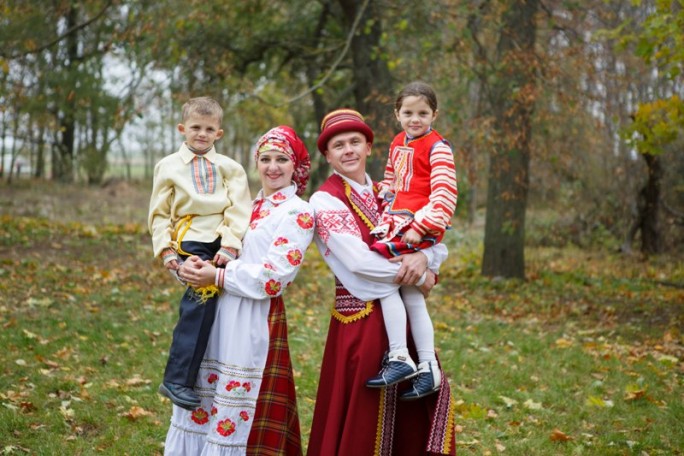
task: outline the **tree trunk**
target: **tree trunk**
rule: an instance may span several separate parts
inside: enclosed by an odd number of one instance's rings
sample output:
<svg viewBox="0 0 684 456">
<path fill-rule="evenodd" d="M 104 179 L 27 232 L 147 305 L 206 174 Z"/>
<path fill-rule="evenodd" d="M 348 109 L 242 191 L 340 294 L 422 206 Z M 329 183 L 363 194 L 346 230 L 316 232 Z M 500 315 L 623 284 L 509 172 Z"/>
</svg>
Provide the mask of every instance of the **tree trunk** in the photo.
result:
<svg viewBox="0 0 684 456">
<path fill-rule="evenodd" d="M 643 208 L 643 212 L 640 218 L 641 224 L 640 228 L 642 241 L 641 250 L 645 255 L 661 253 L 663 245 L 659 221 L 661 184 L 663 173 L 660 156 L 651 154 L 642 154 L 648 166 L 648 179 L 646 184 L 642 190 L 642 194 L 644 203 Z"/>
<path fill-rule="evenodd" d="M 35 161 L 33 172 L 34 172 L 33 177 L 37 178 L 41 178 L 45 176 L 45 159 L 44 155 L 45 149 L 45 127 L 41 126 L 38 131 L 36 142 Z"/>
<path fill-rule="evenodd" d="M 490 100 L 494 116 L 495 146 L 490 158 L 488 185 L 484 250 L 482 274 L 488 276 L 500 276 L 506 278 L 525 278 L 524 246 L 525 218 L 529 181 L 531 118 L 535 102 L 535 67 L 534 48 L 536 36 L 536 26 L 535 17 L 539 4 L 538 0 L 517 0 L 509 2 L 504 15 L 497 48 L 497 60 L 493 65 L 499 69 L 491 85 Z"/>
<path fill-rule="evenodd" d="M 373 153 L 368 163 L 368 173 L 375 180 L 381 179 L 384 173 L 389 145 L 394 135 L 393 120 L 393 84 L 388 66 L 385 60 L 381 59 L 379 50 L 382 33 L 381 16 L 377 2 L 360 0 L 338 0 L 344 11 L 348 33 L 350 30 L 358 13 L 366 2 L 367 5 L 351 43 L 350 51 L 353 63 L 352 71 L 353 75 L 353 91 L 357 110 L 364 116 L 367 122 L 373 129 L 375 136 Z"/>
<path fill-rule="evenodd" d="M 75 117 L 75 100 L 76 96 L 73 90 L 65 86 L 65 96 L 62 106 L 57 108 L 61 111 L 58 119 L 60 124 L 61 136 L 61 140 L 57 146 L 58 155 L 53 161 L 55 165 L 53 168 L 53 179 L 65 182 L 72 182 L 74 178 L 73 168 L 76 124 Z M 72 70 L 76 72 L 78 55 L 78 44 L 76 32 L 67 36 L 65 41 L 66 45 L 67 60 L 65 63 L 64 71 L 71 77 Z M 66 25 L 67 29 L 74 27 L 77 23 L 77 7 L 71 6 L 66 17 Z"/>
</svg>

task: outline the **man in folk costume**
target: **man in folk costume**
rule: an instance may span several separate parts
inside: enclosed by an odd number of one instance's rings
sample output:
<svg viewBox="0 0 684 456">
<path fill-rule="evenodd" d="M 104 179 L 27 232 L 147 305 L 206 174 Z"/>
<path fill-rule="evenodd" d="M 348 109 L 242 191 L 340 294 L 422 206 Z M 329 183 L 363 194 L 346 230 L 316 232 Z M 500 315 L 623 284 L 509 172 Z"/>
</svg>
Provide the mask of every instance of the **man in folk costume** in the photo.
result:
<svg viewBox="0 0 684 456">
<path fill-rule="evenodd" d="M 422 455 L 455 454 L 454 403 L 447 380 L 442 372 L 442 387 L 438 393 L 413 401 L 400 401 L 398 392 L 406 385 L 394 385 L 381 389 L 368 388 L 365 381 L 377 372 L 377 366 L 383 359 L 388 342 L 378 299 L 397 290 L 400 284 L 417 285 L 427 294 L 436 281 L 432 270 L 437 270 L 448 254 L 442 244 L 421 251 L 388 260 L 368 248 L 375 240 L 370 233 L 379 221 L 378 189 L 366 173 L 366 161 L 371 152 L 373 132 L 358 112 L 346 108 L 330 112 L 323 120 L 317 145 L 335 171 L 309 200 L 316 213 L 316 233 L 314 239 L 324 259 L 335 275 L 336 297 L 326 343 L 308 450 L 308 456 L 329 455 Z"/>
</svg>

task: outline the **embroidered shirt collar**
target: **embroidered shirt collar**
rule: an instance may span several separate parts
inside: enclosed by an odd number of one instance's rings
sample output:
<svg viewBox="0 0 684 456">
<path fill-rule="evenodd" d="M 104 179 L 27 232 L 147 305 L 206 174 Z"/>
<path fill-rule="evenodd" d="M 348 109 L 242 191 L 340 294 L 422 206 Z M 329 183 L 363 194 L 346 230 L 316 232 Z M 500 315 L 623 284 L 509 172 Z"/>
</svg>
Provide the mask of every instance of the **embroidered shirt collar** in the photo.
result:
<svg viewBox="0 0 684 456">
<path fill-rule="evenodd" d="M 276 205 L 280 204 L 296 196 L 297 187 L 294 183 L 289 186 L 279 190 L 272 194 L 268 196 L 263 196 L 263 189 L 260 189 L 256 197 L 254 202 L 256 203 L 262 200 L 267 200 Z"/>
<path fill-rule="evenodd" d="M 189 164 L 196 155 L 196 154 L 191 151 L 184 142 L 183 142 L 179 150 L 182 159 L 184 164 Z M 202 155 L 200 155 L 208 160 L 212 163 L 215 163 L 218 153 L 213 145 L 209 151 Z"/>
<path fill-rule="evenodd" d="M 344 176 L 336 171 L 333 171 L 333 173 L 338 175 L 349 184 L 354 191 L 361 195 L 365 191 L 369 191 L 372 195 L 373 191 L 373 185 L 372 181 L 367 173 L 365 175 L 365 184 L 360 184 L 357 182 Z"/>
</svg>

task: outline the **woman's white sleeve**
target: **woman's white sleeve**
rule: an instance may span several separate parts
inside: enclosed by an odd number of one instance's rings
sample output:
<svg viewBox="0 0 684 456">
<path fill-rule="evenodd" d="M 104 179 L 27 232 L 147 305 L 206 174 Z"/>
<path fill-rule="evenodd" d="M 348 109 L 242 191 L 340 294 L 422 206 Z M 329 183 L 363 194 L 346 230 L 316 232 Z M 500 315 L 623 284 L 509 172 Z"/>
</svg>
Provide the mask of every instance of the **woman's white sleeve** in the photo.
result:
<svg viewBox="0 0 684 456">
<path fill-rule="evenodd" d="M 232 294 L 257 299 L 271 298 L 281 295 L 292 282 L 296 276 L 303 262 L 305 252 L 312 240 L 314 232 L 314 216 L 310 207 L 306 205 L 287 212 L 273 232 L 277 234 L 271 239 L 266 252 L 260 264 L 246 263 L 240 259 L 229 262 L 224 271 L 223 286 L 226 291 Z"/>
</svg>

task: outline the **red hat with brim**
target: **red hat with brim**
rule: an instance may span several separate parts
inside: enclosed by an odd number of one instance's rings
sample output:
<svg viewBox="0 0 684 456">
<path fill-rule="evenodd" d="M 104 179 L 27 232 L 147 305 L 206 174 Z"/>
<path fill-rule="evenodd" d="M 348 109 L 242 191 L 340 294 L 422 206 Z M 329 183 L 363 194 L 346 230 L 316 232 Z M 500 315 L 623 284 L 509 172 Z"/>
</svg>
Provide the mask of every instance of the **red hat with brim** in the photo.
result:
<svg viewBox="0 0 684 456">
<path fill-rule="evenodd" d="M 338 134 L 346 132 L 354 131 L 362 133 L 366 138 L 369 143 L 373 143 L 374 135 L 372 129 L 366 124 L 362 115 L 357 111 L 350 109 L 338 109 L 327 114 L 323 119 L 321 123 L 321 132 L 317 141 L 317 146 L 320 152 L 325 154 L 329 140 Z"/>
</svg>

